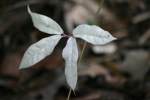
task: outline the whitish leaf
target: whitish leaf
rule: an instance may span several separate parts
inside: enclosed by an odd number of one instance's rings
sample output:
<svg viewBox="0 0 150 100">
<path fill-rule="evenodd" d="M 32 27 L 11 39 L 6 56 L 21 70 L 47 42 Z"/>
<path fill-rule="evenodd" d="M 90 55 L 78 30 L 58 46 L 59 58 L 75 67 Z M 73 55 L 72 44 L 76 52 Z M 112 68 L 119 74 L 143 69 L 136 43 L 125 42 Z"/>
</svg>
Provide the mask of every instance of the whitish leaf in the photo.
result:
<svg viewBox="0 0 150 100">
<path fill-rule="evenodd" d="M 58 24 L 52 19 L 48 17 L 47 16 L 32 12 L 29 7 L 28 5 L 28 11 L 32 18 L 33 24 L 37 29 L 43 32 L 51 34 L 60 34 L 64 33 L 62 29 L 59 25 L 60 24 Z"/>
<path fill-rule="evenodd" d="M 53 51 L 55 47 L 61 38 L 61 36 L 59 35 L 55 35 L 50 37 L 45 38 L 34 44 L 29 47 L 25 53 L 23 57 L 22 61 L 20 65 L 20 69 L 27 68 L 37 63 L 43 59 L 47 56 L 51 54 Z"/>
<path fill-rule="evenodd" d="M 62 55 L 65 60 L 65 74 L 67 82 L 71 88 L 72 89 L 74 90 L 76 86 L 77 80 L 77 65 L 78 55 L 78 51 L 77 44 L 75 39 L 76 38 L 70 37 L 67 42 L 67 44 L 65 48 L 64 47 Z"/>
<path fill-rule="evenodd" d="M 97 45 L 102 45 L 110 42 L 116 39 L 115 37 L 114 37 L 108 32 L 104 30 L 97 26 L 93 25 L 89 25 L 83 24 L 84 25 L 79 25 L 78 27 L 73 30 L 73 34 L 75 37 L 83 39 L 92 44 Z"/>
</svg>

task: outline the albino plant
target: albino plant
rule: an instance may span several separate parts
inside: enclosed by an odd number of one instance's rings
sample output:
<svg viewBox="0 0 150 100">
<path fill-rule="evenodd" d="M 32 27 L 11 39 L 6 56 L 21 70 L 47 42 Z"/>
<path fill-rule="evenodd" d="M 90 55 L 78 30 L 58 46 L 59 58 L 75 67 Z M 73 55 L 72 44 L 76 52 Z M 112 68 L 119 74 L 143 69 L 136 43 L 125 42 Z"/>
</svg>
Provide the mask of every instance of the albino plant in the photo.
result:
<svg viewBox="0 0 150 100">
<path fill-rule="evenodd" d="M 68 36 L 69 38 L 65 47 L 63 50 L 62 55 L 65 61 L 65 74 L 67 82 L 72 90 L 74 90 L 76 86 L 77 82 L 77 70 L 78 54 L 78 50 L 77 45 L 76 38 L 79 38 L 84 40 L 94 45 L 103 45 L 117 39 L 114 37 L 108 32 L 95 25 L 91 25 L 83 24 L 76 27 L 73 31 L 71 36 L 66 35 L 63 30 L 55 21 L 48 17 L 43 15 L 32 12 L 28 5 L 28 11 L 31 16 L 33 23 L 34 26 L 39 30 L 46 33 L 55 35 L 48 37 L 42 39 L 38 42 L 30 46 L 25 53 L 23 57 L 22 61 L 20 65 L 20 69 L 27 68 L 37 63 L 52 53 L 55 47 L 61 38 Z"/>
</svg>

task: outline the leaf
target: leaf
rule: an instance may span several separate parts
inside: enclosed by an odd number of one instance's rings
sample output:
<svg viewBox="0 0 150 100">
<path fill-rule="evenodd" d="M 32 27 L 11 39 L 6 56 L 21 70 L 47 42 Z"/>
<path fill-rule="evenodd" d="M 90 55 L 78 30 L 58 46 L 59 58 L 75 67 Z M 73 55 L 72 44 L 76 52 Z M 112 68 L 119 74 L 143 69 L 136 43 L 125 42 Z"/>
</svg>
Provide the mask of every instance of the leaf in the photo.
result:
<svg viewBox="0 0 150 100">
<path fill-rule="evenodd" d="M 89 25 L 83 24 L 84 25 L 79 25 L 78 27 L 73 30 L 73 35 L 78 38 L 80 38 L 87 41 L 88 42 L 94 45 L 103 45 L 112 41 L 116 39 L 115 37 L 114 37 L 108 32 L 104 30 L 97 26 L 93 25 Z"/>
<path fill-rule="evenodd" d="M 60 34 L 64 33 L 62 29 L 59 25 L 60 24 L 58 24 L 52 19 L 48 17 L 47 16 L 32 12 L 29 7 L 28 5 L 28 11 L 32 18 L 33 24 L 37 29 L 43 32 L 51 34 Z"/>
<path fill-rule="evenodd" d="M 61 36 L 59 35 L 56 35 L 42 39 L 38 42 L 30 46 L 25 53 L 22 60 L 20 65 L 20 69 L 27 68 L 37 63 L 43 59 L 47 56 L 51 54 L 53 51 L 55 47 L 61 38 Z"/>
<path fill-rule="evenodd" d="M 71 37 L 70 37 L 67 42 L 67 44 L 65 48 L 64 47 L 62 55 L 65 60 L 65 74 L 67 82 L 71 88 L 72 89 L 74 90 L 76 86 L 77 82 L 77 65 L 78 55 L 78 51 L 77 44 L 75 38 Z"/>
</svg>

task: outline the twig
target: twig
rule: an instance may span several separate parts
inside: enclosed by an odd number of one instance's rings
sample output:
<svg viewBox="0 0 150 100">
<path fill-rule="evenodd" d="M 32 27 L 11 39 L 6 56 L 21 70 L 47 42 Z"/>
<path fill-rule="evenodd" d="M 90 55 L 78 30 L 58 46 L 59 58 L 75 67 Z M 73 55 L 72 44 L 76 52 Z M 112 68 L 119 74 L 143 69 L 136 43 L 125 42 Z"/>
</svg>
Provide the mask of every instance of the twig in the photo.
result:
<svg viewBox="0 0 150 100">
<path fill-rule="evenodd" d="M 99 15 L 103 6 L 104 2 L 104 0 L 101 0 L 99 8 L 96 13 L 97 17 Z"/>
<path fill-rule="evenodd" d="M 85 43 L 84 41 L 84 46 L 83 47 L 79 58 L 79 62 L 77 63 L 80 63 L 82 58 L 87 45 L 86 41 Z M 100 5 L 95 15 L 98 16 L 101 11 L 102 8 L 104 3 L 104 0 L 101 0 Z"/>
<path fill-rule="evenodd" d="M 87 45 L 87 42 L 84 42 L 84 44 L 79 58 L 79 62 L 77 63 L 80 63 L 84 53 L 85 49 Z"/>
</svg>

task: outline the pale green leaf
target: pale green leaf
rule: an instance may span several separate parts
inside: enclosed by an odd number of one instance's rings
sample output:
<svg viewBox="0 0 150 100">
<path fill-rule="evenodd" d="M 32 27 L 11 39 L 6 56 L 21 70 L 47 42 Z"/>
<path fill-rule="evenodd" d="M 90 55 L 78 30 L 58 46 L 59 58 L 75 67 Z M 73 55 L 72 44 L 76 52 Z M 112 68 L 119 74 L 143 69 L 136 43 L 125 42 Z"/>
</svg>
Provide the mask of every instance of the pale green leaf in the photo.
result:
<svg viewBox="0 0 150 100">
<path fill-rule="evenodd" d="M 43 59 L 47 56 L 51 54 L 53 51 L 55 47 L 61 38 L 61 36 L 59 35 L 55 35 L 50 37 L 44 38 L 38 42 L 35 43 L 30 46 L 25 53 L 22 60 L 20 65 L 20 69 L 27 68 L 37 63 Z"/>
<path fill-rule="evenodd" d="M 65 60 L 65 74 L 67 82 L 73 91 L 75 89 L 77 82 L 77 65 L 78 55 L 78 51 L 77 44 L 75 38 L 71 37 L 68 39 L 68 40 L 66 45 L 64 49 L 63 48 L 63 52 L 62 55 Z"/>
<path fill-rule="evenodd" d="M 73 32 L 74 37 L 83 39 L 84 40 L 94 45 L 103 45 L 108 43 L 116 39 L 116 38 L 111 35 L 108 31 L 106 31 L 95 25 L 88 25 L 84 24 L 82 25 L 76 26 L 78 27 L 74 29 Z"/>
<path fill-rule="evenodd" d="M 60 34 L 64 33 L 62 29 L 59 25 L 58 23 L 57 23 L 52 19 L 48 17 L 47 16 L 32 12 L 29 7 L 28 5 L 28 12 L 31 16 L 33 23 L 34 26 L 39 30 L 46 33 L 51 34 Z"/>
</svg>

